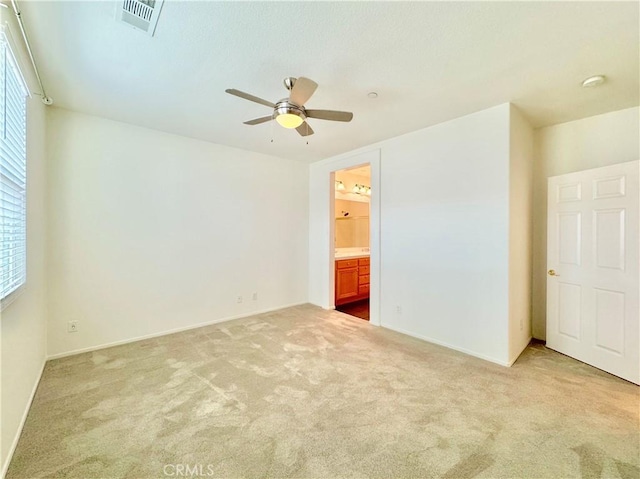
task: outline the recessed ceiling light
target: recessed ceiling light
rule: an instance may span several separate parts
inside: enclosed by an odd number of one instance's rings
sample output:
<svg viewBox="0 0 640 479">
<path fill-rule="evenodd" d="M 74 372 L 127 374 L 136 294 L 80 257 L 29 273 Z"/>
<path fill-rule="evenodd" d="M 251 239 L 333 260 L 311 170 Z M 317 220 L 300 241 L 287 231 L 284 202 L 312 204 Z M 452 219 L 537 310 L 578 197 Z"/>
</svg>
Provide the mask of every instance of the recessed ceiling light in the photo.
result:
<svg viewBox="0 0 640 479">
<path fill-rule="evenodd" d="M 588 88 L 598 86 L 604 83 L 605 81 L 605 76 L 603 75 L 598 75 L 587 78 L 582 83 L 582 87 Z"/>
<path fill-rule="evenodd" d="M 378 97 L 378 96 L 377 92 L 369 92 L 367 95 L 369 98 L 374 99 Z"/>
</svg>

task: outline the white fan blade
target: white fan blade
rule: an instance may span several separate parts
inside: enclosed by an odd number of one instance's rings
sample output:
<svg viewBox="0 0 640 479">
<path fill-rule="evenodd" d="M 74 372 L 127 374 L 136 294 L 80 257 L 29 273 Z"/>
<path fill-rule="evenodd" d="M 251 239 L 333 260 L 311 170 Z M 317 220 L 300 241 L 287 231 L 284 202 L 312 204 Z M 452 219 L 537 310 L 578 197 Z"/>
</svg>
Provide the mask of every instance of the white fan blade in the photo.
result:
<svg viewBox="0 0 640 479">
<path fill-rule="evenodd" d="M 311 128 L 307 122 L 303 122 L 301 125 L 296 128 L 296 129 L 300 135 L 304 137 L 307 136 L 313 135 L 314 133 L 313 129 Z"/>
<path fill-rule="evenodd" d="M 291 90 L 289 100 L 293 103 L 297 105 L 302 106 L 306 103 L 313 94 L 319 85 L 313 81 L 309 79 L 304 77 L 299 77 L 295 82 Z"/>
<path fill-rule="evenodd" d="M 238 97 L 251 101 L 273 108 L 275 108 L 275 104 L 266 100 L 260 98 L 244 92 L 234 89 L 226 89 L 225 92 Z"/>
<path fill-rule="evenodd" d="M 262 117 L 250 120 L 243 122 L 244 124 L 249 125 L 255 125 L 267 122 L 273 119 L 273 115 L 269 115 L 269 116 Z"/>
<path fill-rule="evenodd" d="M 306 116 L 309 118 L 321 119 L 325 120 L 347 122 L 351 121 L 353 117 L 353 113 L 349 112 L 329 110 L 305 110 Z"/>
</svg>

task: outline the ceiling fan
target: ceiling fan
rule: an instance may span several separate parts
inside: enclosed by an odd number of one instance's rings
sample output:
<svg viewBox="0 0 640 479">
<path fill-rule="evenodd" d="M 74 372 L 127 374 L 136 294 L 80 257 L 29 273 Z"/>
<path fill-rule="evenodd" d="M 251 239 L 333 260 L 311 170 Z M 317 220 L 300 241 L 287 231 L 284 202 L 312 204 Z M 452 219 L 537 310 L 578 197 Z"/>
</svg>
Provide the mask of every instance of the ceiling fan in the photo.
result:
<svg viewBox="0 0 640 479">
<path fill-rule="evenodd" d="M 284 79 L 284 84 L 289 93 L 289 97 L 274 103 L 235 89 L 224 90 L 229 94 L 273 108 L 273 114 L 243 122 L 248 125 L 255 125 L 267 122 L 275 119 L 282 127 L 290 129 L 296 129 L 301 136 L 308 136 L 314 133 L 306 120 L 310 118 L 333 121 L 350 122 L 354 115 L 350 112 L 330 110 L 305 109 L 304 105 L 314 93 L 319 84 L 305 77 L 296 78 L 288 77 Z"/>
</svg>

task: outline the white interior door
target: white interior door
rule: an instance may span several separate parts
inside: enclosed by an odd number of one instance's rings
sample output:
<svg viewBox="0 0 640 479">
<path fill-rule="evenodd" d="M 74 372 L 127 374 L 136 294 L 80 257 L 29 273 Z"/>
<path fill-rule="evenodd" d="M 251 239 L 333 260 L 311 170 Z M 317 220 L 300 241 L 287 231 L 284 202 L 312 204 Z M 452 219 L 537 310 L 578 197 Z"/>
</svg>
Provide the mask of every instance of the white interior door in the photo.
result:
<svg viewBox="0 0 640 479">
<path fill-rule="evenodd" d="M 553 177 L 548 179 L 547 314 L 547 346 L 555 350 L 640 385 L 639 268 L 639 161 L 626 163 Z"/>
</svg>

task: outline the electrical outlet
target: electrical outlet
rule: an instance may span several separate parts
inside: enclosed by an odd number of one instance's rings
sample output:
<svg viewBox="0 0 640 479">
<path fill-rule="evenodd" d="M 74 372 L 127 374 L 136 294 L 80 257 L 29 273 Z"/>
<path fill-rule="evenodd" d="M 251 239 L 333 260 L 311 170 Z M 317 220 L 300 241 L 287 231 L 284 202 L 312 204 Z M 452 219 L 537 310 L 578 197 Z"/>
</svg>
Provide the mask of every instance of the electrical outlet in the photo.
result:
<svg viewBox="0 0 640 479">
<path fill-rule="evenodd" d="M 242 303 L 243 301 L 243 297 L 241 296 L 237 296 L 237 303 Z"/>
<path fill-rule="evenodd" d="M 69 321 L 68 324 L 68 332 L 70 333 L 77 332 L 78 330 L 78 321 L 76 320 L 72 321 Z"/>
<path fill-rule="evenodd" d="M 255 301 L 257 301 L 258 297 L 258 293 L 256 292 L 254 292 L 252 296 L 252 300 Z"/>
</svg>

